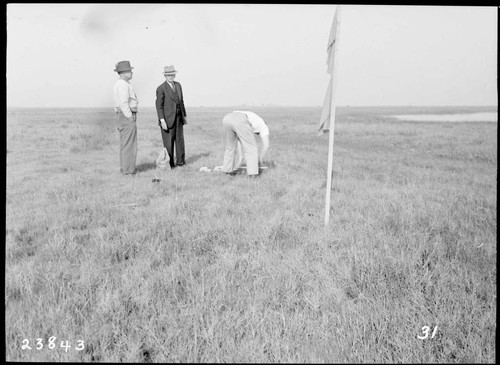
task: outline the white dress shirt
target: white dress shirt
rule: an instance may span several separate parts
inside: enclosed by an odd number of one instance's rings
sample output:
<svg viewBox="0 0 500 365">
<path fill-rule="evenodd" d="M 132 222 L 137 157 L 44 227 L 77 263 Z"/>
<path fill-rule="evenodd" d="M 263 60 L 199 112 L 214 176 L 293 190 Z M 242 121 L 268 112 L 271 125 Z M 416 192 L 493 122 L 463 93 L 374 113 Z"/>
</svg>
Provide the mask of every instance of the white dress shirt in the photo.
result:
<svg viewBox="0 0 500 365">
<path fill-rule="evenodd" d="M 254 134 L 258 134 L 261 136 L 268 136 L 269 134 L 269 130 L 266 124 L 263 119 L 256 114 L 250 111 L 240 111 L 236 110 L 233 112 L 237 112 L 245 114 L 251 126 L 252 130 Z"/>
<path fill-rule="evenodd" d="M 132 111 L 137 111 L 138 101 L 137 95 L 135 93 L 131 84 L 123 79 L 120 79 L 115 83 L 113 91 L 114 101 L 114 106 L 115 112 L 121 111 L 125 117 L 130 118 L 132 115 Z"/>
</svg>

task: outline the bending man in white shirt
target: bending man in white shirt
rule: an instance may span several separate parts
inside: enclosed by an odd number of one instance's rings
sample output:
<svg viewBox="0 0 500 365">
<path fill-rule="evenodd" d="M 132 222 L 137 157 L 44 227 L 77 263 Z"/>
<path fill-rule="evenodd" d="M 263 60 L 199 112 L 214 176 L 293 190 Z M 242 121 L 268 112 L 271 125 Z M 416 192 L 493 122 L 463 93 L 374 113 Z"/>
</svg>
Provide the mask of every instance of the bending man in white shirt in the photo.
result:
<svg viewBox="0 0 500 365">
<path fill-rule="evenodd" d="M 269 147 L 269 130 L 263 119 L 253 112 L 247 111 L 235 111 L 224 116 L 222 123 L 224 132 L 225 148 L 224 158 L 222 171 L 226 173 L 231 173 L 238 167 L 242 159 L 235 167 L 235 156 L 237 143 L 240 142 L 247 165 L 247 175 L 256 177 L 259 173 L 259 163 L 262 163 Z M 262 143 L 260 151 L 258 145 L 256 138 L 260 138 Z"/>
</svg>

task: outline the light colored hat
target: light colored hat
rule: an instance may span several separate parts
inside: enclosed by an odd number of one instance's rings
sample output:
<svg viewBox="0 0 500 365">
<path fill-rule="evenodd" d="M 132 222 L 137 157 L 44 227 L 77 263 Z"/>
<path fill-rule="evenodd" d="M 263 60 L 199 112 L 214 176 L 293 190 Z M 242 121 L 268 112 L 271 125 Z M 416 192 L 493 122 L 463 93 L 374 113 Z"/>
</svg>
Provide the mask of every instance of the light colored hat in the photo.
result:
<svg viewBox="0 0 500 365">
<path fill-rule="evenodd" d="M 174 66 L 172 65 L 168 66 L 166 66 L 165 65 L 164 70 L 163 74 L 166 75 L 176 74 L 177 72 L 174 68 Z"/>
<path fill-rule="evenodd" d="M 115 66 L 115 70 L 114 71 L 119 73 L 120 72 L 124 72 L 132 70 L 135 67 L 131 67 L 130 62 L 127 60 L 123 61 L 119 61 Z"/>
</svg>

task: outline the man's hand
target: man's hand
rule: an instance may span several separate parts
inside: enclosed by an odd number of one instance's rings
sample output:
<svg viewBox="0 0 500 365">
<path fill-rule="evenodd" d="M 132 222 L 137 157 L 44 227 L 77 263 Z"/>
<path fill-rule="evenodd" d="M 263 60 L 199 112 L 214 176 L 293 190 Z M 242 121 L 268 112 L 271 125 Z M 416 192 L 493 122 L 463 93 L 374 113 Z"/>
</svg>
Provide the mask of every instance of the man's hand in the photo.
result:
<svg viewBox="0 0 500 365">
<path fill-rule="evenodd" d="M 161 127 L 165 130 L 169 129 L 167 127 L 167 125 L 164 119 L 162 119 L 164 118 L 160 119 Z"/>
</svg>

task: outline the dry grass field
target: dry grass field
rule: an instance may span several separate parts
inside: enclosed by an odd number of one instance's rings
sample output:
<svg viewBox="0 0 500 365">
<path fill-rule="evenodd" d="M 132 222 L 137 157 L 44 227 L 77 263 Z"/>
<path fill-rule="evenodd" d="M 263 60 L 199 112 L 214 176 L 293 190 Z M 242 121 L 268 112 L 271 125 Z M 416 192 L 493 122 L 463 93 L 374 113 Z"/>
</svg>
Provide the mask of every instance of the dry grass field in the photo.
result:
<svg viewBox="0 0 500 365">
<path fill-rule="evenodd" d="M 222 165 L 221 117 L 234 108 L 188 108 L 188 124 L 185 129 L 187 166 L 159 174 L 162 181 L 153 184 L 156 158 L 162 146 L 154 108 L 143 108 L 138 116 L 138 174 L 133 177 L 119 175 L 118 140 L 112 109 L 11 109 L 7 111 L 7 141 L 5 279 L 5 344 L 7 361 L 186 362 L 369 362 L 496 363 L 497 123 L 419 123 L 398 121 L 386 116 L 396 114 L 494 111 L 498 108 L 337 108 L 330 224 L 324 228 L 324 211 L 328 136 L 315 136 L 321 108 L 251 108 L 268 122 L 271 134 L 268 162 L 273 168 L 264 171 L 258 179 L 198 171 L 203 166 Z"/>
</svg>

